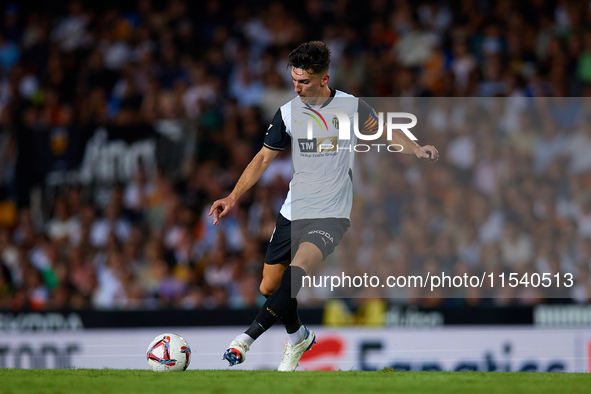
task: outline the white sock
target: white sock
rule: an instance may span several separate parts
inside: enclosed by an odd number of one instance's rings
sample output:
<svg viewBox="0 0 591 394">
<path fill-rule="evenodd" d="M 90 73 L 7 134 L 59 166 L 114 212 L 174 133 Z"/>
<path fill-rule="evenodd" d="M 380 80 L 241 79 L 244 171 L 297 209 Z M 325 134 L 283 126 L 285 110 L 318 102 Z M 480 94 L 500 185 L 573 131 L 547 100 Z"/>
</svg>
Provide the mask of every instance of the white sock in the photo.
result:
<svg viewBox="0 0 591 394">
<path fill-rule="evenodd" d="M 306 329 L 304 325 L 301 325 L 299 329 L 295 332 L 290 334 L 288 332 L 288 338 L 291 345 L 294 346 L 303 341 L 306 337 Z"/>
<path fill-rule="evenodd" d="M 247 334 L 246 333 L 242 333 L 235 338 L 235 340 L 237 340 L 241 339 L 246 341 L 249 347 L 250 347 L 255 340 Z"/>
</svg>

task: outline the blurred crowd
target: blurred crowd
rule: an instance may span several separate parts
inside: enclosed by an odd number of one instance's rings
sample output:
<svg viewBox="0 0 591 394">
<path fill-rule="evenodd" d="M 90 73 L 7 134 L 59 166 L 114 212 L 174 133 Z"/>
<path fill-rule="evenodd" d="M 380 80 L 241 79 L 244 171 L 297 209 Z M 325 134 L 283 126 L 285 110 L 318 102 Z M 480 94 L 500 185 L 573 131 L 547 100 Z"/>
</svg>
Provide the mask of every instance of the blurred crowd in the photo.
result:
<svg viewBox="0 0 591 394">
<path fill-rule="evenodd" d="M 352 212 L 352 225 L 333 256 L 329 257 L 327 275 L 377 275 L 383 285 L 389 276 L 434 276 L 487 277 L 482 286 L 451 285 L 431 291 L 430 285 L 385 288 L 368 286 L 330 291 L 319 287 L 303 295 L 313 297 L 376 297 L 410 300 L 422 305 L 500 305 L 568 302 L 587 303 L 591 297 L 591 161 L 586 153 L 591 147 L 591 100 L 587 98 L 521 97 L 499 98 L 431 98 L 375 99 L 375 107 L 402 108 L 423 120 L 422 127 L 417 126 L 419 139 L 440 148 L 443 158 L 435 164 L 409 156 L 375 152 L 357 153 L 354 189 L 356 199 Z M 542 278 L 551 278 L 553 284 L 540 284 Z M 509 285 L 511 275 L 518 279 Z"/>
<path fill-rule="evenodd" d="M 306 0 L 292 4 L 278 1 L 227 1 L 139 0 L 134 4 L 20 1 L 3 6 L 0 32 L 0 308 L 20 309 L 70 308 L 241 308 L 262 304 L 258 289 L 266 247 L 291 176 L 290 152 L 280 154 L 263 177 L 218 228 L 207 215 L 212 201 L 227 195 L 254 154 L 261 148 L 265 129 L 278 107 L 293 97 L 286 55 L 301 42 L 320 38 L 332 52 L 330 86 L 363 97 L 416 97 L 415 108 L 430 108 L 416 133 L 420 143 L 434 144 L 443 156 L 436 165 L 400 155 L 359 154 L 352 227 L 326 265 L 326 272 L 376 270 L 387 276 L 442 270 L 453 272 L 571 272 L 576 285 L 549 295 L 586 303 L 591 296 L 591 176 L 591 115 L 584 97 L 591 95 L 591 3 L 580 0 L 536 0 L 512 1 Z M 167 119 L 185 119 L 196 143 L 180 177 L 140 167 L 129 182 L 109 185 L 108 198 L 97 200 L 92 190 L 74 183 L 38 203 L 28 198 L 30 188 L 19 174 L 19 163 L 36 159 L 19 157 L 22 131 L 82 125 L 155 123 Z M 424 299 L 424 294 L 400 289 L 354 294 L 429 305 L 457 303 L 506 305 L 548 302 L 548 296 L 528 287 L 444 291 Z M 474 107 L 465 97 L 496 97 L 487 104 Z M 319 303 L 318 294 L 303 292 L 303 304 Z M 570 96 L 583 97 L 576 102 L 560 101 Z M 548 97 L 547 102 L 535 103 L 535 97 Z"/>
</svg>

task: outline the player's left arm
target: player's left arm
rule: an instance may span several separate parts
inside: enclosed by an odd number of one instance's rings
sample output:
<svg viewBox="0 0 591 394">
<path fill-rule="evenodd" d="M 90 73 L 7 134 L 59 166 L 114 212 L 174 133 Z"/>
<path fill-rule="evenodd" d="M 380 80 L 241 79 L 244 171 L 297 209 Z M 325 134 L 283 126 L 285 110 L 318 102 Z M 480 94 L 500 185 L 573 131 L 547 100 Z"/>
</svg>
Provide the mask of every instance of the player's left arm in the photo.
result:
<svg viewBox="0 0 591 394">
<path fill-rule="evenodd" d="M 433 162 L 438 161 L 439 157 L 439 152 L 435 147 L 431 145 L 427 145 L 421 146 L 417 142 L 412 140 L 405 134 L 399 130 L 393 130 L 392 139 L 388 142 L 391 144 L 396 144 L 402 147 L 401 153 L 409 155 L 415 154 L 417 158 L 426 158 Z M 385 131 L 382 136 L 386 135 Z M 384 139 L 387 137 L 383 137 Z"/>
<path fill-rule="evenodd" d="M 412 140 L 403 132 L 399 130 L 393 130 L 392 136 L 392 140 L 387 140 L 387 127 L 384 123 L 383 130 L 380 140 L 389 144 L 394 144 L 399 145 L 402 149 L 398 152 L 408 155 L 415 155 L 419 158 L 428 158 L 430 161 L 435 162 L 439 159 L 439 152 L 434 146 L 430 145 L 422 146 Z M 359 114 L 363 124 L 362 128 L 363 133 L 374 134 L 378 131 L 379 122 L 378 117 L 373 109 L 368 104 L 361 100 L 360 99 Z"/>
</svg>

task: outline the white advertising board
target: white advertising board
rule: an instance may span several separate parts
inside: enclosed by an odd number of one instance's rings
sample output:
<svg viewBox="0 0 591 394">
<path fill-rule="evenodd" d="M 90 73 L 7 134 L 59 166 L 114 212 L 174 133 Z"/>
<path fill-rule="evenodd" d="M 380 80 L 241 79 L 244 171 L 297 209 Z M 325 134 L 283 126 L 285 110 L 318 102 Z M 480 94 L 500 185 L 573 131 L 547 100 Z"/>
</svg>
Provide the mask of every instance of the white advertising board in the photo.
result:
<svg viewBox="0 0 591 394">
<path fill-rule="evenodd" d="M 545 329 L 506 327 L 482 328 L 390 329 L 384 328 L 376 329 L 354 328 L 332 329 L 313 326 L 319 341 L 301 360 L 299 370 L 370 370 L 391 367 L 397 369 L 422 370 L 541 371 L 589 372 L 591 366 L 591 331 L 578 329 Z M 10 334 L 0 337 L 0 368 L 94 368 L 147 369 L 146 352 L 149 342 L 157 335 L 164 332 L 176 332 L 187 340 L 192 350 L 192 361 L 189 369 L 226 369 L 228 364 L 220 359 L 228 344 L 243 328 L 193 328 L 90 330 L 69 332 Z M 275 369 L 281 360 L 286 333 L 280 328 L 272 328 L 255 342 L 248 353 L 246 362 L 232 369 Z"/>
</svg>

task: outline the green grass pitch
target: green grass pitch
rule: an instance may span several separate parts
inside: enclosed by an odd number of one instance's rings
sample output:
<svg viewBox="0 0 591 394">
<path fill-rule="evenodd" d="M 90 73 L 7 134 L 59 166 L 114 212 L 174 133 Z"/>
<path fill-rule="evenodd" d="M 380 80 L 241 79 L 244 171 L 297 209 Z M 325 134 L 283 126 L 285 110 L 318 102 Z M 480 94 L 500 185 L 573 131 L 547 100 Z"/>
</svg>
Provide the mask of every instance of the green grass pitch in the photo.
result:
<svg viewBox="0 0 591 394">
<path fill-rule="evenodd" d="M 282 373 L 273 371 L 191 370 L 181 373 L 158 373 L 140 370 L 93 370 L 89 369 L 51 370 L 0 369 L 0 393 L 144 393 L 187 393 L 254 394 L 277 393 L 283 394 L 294 393 L 308 394 L 313 393 L 485 393 L 537 393 L 591 393 L 591 374 L 549 373 L 462 372 L 401 372 L 389 370 L 375 371 L 351 371 Z"/>
</svg>

